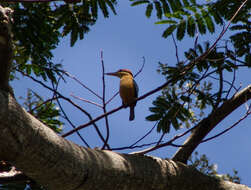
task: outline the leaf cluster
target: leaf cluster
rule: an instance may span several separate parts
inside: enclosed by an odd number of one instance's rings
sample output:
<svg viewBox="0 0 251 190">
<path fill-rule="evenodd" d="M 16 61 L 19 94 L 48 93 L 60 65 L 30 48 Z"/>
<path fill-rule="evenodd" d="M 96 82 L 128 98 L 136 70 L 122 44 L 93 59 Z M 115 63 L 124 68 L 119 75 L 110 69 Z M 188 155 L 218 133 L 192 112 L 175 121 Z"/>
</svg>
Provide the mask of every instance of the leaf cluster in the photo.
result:
<svg viewBox="0 0 251 190">
<path fill-rule="evenodd" d="M 24 99 L 24 104 L 23 102 L 24 107 L 27 111 L 46 125 L 52 129 L 57 133 L 61 133 L 62 131 L 63 122 L 59 120 L 61 116 L 60 110 L 58 109 L 57 105 L 52 102 L 52 100 L 48 101 L 45 101 L 41 96 L 29 89 L 28 89 L 26 98 L 22 98 L 21 96 L 21 99 Z"/>
<path fill-rule="evenodd" d="M 228 48 L 218 48 L 216 47 L 210 51 L 205 59 L 200 60 L 195 66 L 188 71 L 184 76 L 180 77 L 180 71 L 183 70 L 186 65 L 182 61 L 174 66 L 169 66 L 166 64 L 159 63 L 159 67 L 158 72 L 167 78 L 166 80 L 174 81 L 162 90 L 162 95 L 158 97 L 153 103 L 153 107 L 149 109 L 152 113 L 145 118 L 149 121 L 158 121 L 158 126 L 157 131 L 166 133 L 170 131 L 170 126 L 173 126 L 177 131 L 184 123 L 187 128 L 193 123 L 194 125 L 198 120 L 195 115 L 202 117 L 205 109 L 210 110 L 208 109 L 214 110 L 227 98 L 229 91 L 226 86 L 223 89 L 224 73 L 229 72 L 233 72 L 238 68 L 235 63 L 227 54 Z M 210 45 L 207 41 L 204 45 L 198 44 L 196 45 L 195 49 L 190 48 L 189 50 L 184 53 L 187 61 L 192 62 L 209 50 Z M 214 77 L 219 86 L 213 88 L 212 83 L 207 77 Z"/>
<path fill-rule="evenodd" d="M 168 25 L 164 31 L 162 35 L 165 39 L 176 31 L 176 39 L 181 40 L 187 35 L 190 37 L 194 37 L 198 32 L 199 34 L 214 33 L 215 31 L 216 25 L 223 25 L 225 20 L 226 21 L 230 20 L 240 6 L 242 2 L 240 1 L 222 0 L 212 1 L 208 1 L 205 3 L 197 3 L 196 0 L 131 0 L 132 2 L 131 6 L 135 6 L 145 4 L 146 8 L 145 14 L 148 18 L 151 17 L 154 10 L 156 11 L 156 16 L 159 21 L 156 22 L 156 24 L 164 24 Z M 247 20 L 250 16 L 249 10 L 251 6 L 251 4 L 249 0 L 236 17 L 233 21 L 234 25 L 232 29 L 238 32 L 233 34 L 230 38 L 233 42 L 234 47 L 237 51 L 237 57 L 245 56 L 246 63 L 250 63 L 250 42 L 251 37 L 250 30 L 250 21 Z"/>
<path fill-rule="evenodd" d="M 188 103 L 192 100 L 187 96 L 181 96 L 181 99 L 178 98 L 177 89 L 174 87 L 170 88 L 166 87 L 163 91 L 161 96 L 157 97 L 157 99 L 153 102 L 153 106 L 148 109 L 153 113 L 145 118 L 149 121 L 158 121 L 157 130 L 158 132 L 169 133 L 172 125 L 175 130 L 181 129 L 182 124 L 184 121 L 187 125 L 188 128 L 189 126 L 189 120 L 193 121 L 193 115 L 189 109 L 189 107 L 185 107 L 183 104 Z"/>
<path fill-rule="evenodd" d="M 116 14 L 115 8 L 116 0 L 93 0 L 87 1 L 83 0 L 82 2 L 69 4 L 59 2 L 57 3 L 53 2 L 49 3 L 0 3 L 4 6 L 8 6 L 14 10 L 14 14 L 13 18 L 14 22 L 12 30 L 13 32 L 14 59 L 12 79 L 14 78 L 14 73 L 16 69 L 20 70 L 28 75 L 33 74 L 36 76 L 41 77 L 45 80 L 49 80 L 55 83 L 56 81 L 56 77 L 62 73 L 61 68 L 61 64 L 54 64 L 52 61 L 53 55 L 53 51 L 57 46 L 62 37 L 70 35 L 70 45 L 73 46 L 78 39 L 83 39 L 85 34 L 90 30 L 90 26 L 94 25 L 97 21 L 99 10 L 103 13 L 104 17 L 109 17 L 109 7 L 113 13 Z"/>
<path fill-rule="evenodd" d="M 238 175 L 238 171 L 234 170 L 233 169 L 233 174 L 219 174 L 217 171 L 217 165 L 215 164 L 211 164 L 208 157 L 204 154 L 203 154 L 199 156 L 198 152 L 196 152 L 189 158 L 188 163 L 191 167 L 195 168 L 201 172 L 207 175 L 221 179 L 221 180 L 225 180 L 240 184 L 241 179 L 240 178 Z"/>
</svg>

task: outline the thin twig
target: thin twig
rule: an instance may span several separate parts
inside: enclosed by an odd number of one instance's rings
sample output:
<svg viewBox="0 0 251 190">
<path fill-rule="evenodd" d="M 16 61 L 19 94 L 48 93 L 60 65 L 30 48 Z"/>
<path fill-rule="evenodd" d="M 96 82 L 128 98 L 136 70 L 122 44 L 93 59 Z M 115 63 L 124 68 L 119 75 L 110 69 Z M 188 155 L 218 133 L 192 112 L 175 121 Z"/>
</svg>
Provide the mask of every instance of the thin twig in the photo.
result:
<svg viewBox="0 0 251 190">
<path fill-rule="evenodd" d="M 68 117 L 63 108 L 59 100 L 59 98 L 56 99 L 58 105 L 60 108 L 60 109 L 62 112 L 64 116 L 64 117 L 72 127 L 73 128 L 75 129 L 76 127 Z M 91 148 L 90 147 L 90 146 L 87 142 L 82 136 L 78 130 L 77 133 L 77 134 L 81 140 L 86 146 L 87 147 Z"/>
<path fill-rule="evenodd" d="M 152 151 L 156 150 L 162 147 L 164 147 L 170 145 L 176 140 L 184 136 L 193 130 L 198 126 L 196 124 L 195 126 L 189 129 L 183 133 L 179 135 L 174 136 L 173 138 L 165 143 L 161 144 L 148 148 L 144 150 L 139 151 L 130 153 L 131 154 L 145 154 Z"/>
<path fill-rule="evenodd" d="M 105 103 L 106 105 L 112 101 L 119 93 L 119 91 L 117 92 Z"/>
<path fill-rule="evenodd" d="M 242 121 L 248 117 L 251 113 L 250 107 L 249 109 L 246 113 L 245 115 L 232 125 L 226 129 L 219 133 L 213 136 L 201 141 L 200 143 L 203 143 L 211 140 L 220 136 L 224 134 L 236 126 Z M 171 143 L 170 145 L 176 147 L 183 147 L 192 146 L 190 145 L 180 145 Z"/>
<path fill-rule="evenodd" d="M 68 117 L 61 104 L 59 100 L 60 99 L 55 92 L 59 91 L 58 90 L 59 84 L 61 79 L 63 79 L 63 75 L 60 75 L 60 76 L 57 81 L 56 83 L 56 87 L 52 81 L 51 83 L 54 90 L 53 97 L 56 98 L 57 103 L 60 109 L 64 116 L 64 119 L 73 127 L 71 128 L 76 128 L 76 127 L 71 121 Z M 82 142 L 88 147 L 90 148 L 89 144 L 85 140 L 78 131 L 77 134 Z"/>
<path fill-rule="evenodd" d="M 145 65 L 145 57 L 143 55 L 142 59 L 143 57 L 143 62 L 141 67 L 138 72 L 134 75 L 134 78 L 136 78 L 138 74 L 140 74 L 142 71 Z"/>
<path fill-rule="evenodd" d="M 76 96 L 75 95 L 71 93 L 70 95 L 75 98 L 80 100 L 94 105 L 98 107 L 103 108 L 103 106 L 97 103 L 83 98 Z"/>
<path fill-rule="evenodd" d="M 223 79 L 223 82 L 229 85 L 233 87 L 231 88 L 234 88 L 236 92 L 239 91 L 239 88 L 236 88 L 234 85 L 232 86 L 232 82 L 231 84 L 229 81 Z M 207 76 L 215 80 L 220 80 L 218 78 L 211 76 Z"/>
<path fill-rule="evenodd" d="M 172 37 L 175 48 L 176 54 L 177 63 L 181 62 L 179 60 L 178 49 L 174 36 L 172 32 Z"/>
<path fill-rule="evenodd" d="M 69 72 L 65 72 L 65 74 L 77 82 L 83 87 L 93 94 L 97 97 L 102 100 L 102 97 L 100 96 L 95 92 L 88 87 L 84 84 L 77 78 L 73 75 L 72 76 Z"/>
<path fill-rule="evenodd" d="M 49 99 L 48 99 L 35 107 L 30 110 L 29 109 L 29 113 L 31 113 L 35 110 L 42 106 L 43 105 L 49 103 L 47 102 L 51 102 L 57 98 L 53 97 Z"/>
<path fill-rule="evenodd" d="M 233 78 L 231 83 L 230 88 L 229 88 L 227 93 L 225 99 L 227 99 L 233 87 L 235 88 L 234 85 L 236 77 L 236 69 L 234 68 L 233 74 Z M 226 51 L 228 51 L 227 47 L 227 43 L 226 45 L 226 49 L 225 47 Z M 235 62 L 234 64 L 236 65 L 236 60 L 234 60 Z"/>
<path fill-rule="evenodd" d="M 160 138 L 156 145 L 159 145 L 162 141 L 162 140 L 166 134 L 166 133 L 163 132 L 163 133 Z"/>
<path fill-rule="evenodd" d="M 137 144 L 145 138 L 151 133 L 152 133 L 153 129 L 155 128 L 158 123 L 157 121 L 152 128 L 142 137 L 130 146 L 131 147 L 135 146 Z"/>
<path fill-rule="evenodd" d="M 221 67 L 220 64 L 218 68 L 219 76 L 219 89 L 217 97 L 216 102 L 213 106 L 215 110 L 217 107 L 218 107 L 221 101 L 222 94 L 223 88 L 223 72 Z"/>
<path fill-rule="evenodd" d="M 227 132 L 233 128 L 246 118 L 251 114 L 251 112 L 250 107 L 249 109 L 243 117 L 236 122 L 231 126 L 223 131 L 213 136 L 201 141 L 200 143 L 203 143 L 218 137 L 222 135 Z"/>
<path fill-rule="evenodd" d="M 103 106 L 103 110 L 104 114 L 107 112 L 106 108 L 105 97 L 106 90 L 105 81 L 105 72 L 104 61 L 103 56 L 103 52 L 101 49 L 101 58 L 102 72 L 102 76 L 103 92 L 102 98 Z M 102 148 L 103 149 L 107 146 L 109 149 L 108 142 L 110 134 L 109 125 L 108 116 L 105 116 L 106 136 L 105 141 Z"/>
<path fill-rule="evenodd" d="M 160 141 L 155 141 L 157 142 L 148 143 L 139 145 L 131 146 L 120 147 L 116 148 L 114 148 L 110 149 L 114 151 L 115 150 L 116 151 L 121 150 L 132 149 L 130 150 L 137 148 L 143 148 L 144 147 L 153 145 L 158 143 Z"/>
</svg>

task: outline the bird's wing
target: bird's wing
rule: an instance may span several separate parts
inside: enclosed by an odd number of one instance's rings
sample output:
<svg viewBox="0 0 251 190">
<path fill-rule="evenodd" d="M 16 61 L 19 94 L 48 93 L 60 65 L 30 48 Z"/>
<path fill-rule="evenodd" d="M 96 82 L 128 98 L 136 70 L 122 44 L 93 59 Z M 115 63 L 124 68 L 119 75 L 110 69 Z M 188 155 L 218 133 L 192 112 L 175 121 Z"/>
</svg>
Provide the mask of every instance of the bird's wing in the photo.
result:
<svg viewBox="0 0 251 190">
<path fill-rule="evenodd" d="M 135 93 L 135 97 L 137 98 L 138 97 L 139 89 L 137 84 L 135 80 L 133 80 Z"/>
</svg>

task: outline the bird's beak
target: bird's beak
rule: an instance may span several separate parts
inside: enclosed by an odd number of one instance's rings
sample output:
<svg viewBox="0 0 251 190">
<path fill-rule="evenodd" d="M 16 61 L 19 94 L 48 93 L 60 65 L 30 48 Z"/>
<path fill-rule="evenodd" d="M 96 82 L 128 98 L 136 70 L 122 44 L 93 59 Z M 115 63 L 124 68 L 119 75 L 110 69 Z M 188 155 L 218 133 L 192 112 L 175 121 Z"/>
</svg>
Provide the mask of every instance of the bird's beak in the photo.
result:
<svg viewBox="0 0 251 190">
<path fill-rule="evenodd" d="M 107 75 L 114 76 L 118 76 L 117 72 L 112 72 L 108 73 L 104 73 Z"/>
</svg>

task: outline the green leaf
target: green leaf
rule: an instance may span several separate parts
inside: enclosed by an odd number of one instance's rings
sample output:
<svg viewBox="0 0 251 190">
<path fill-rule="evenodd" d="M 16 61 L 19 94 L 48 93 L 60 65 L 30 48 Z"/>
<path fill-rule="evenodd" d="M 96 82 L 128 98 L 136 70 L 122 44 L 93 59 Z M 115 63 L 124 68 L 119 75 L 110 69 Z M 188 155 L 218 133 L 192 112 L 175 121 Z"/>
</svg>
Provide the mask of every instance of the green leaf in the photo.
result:
<svg viewBox="0 0 251 190">
<path fill-rule="evenodd" d="M 172 32 L 178 27 L 175 25 L 171 25 L 163 32 L 162 37 L 167 38 L 170 34 L 171 36 Z"/>
<path fill-rule="evenodd" d="M 178 10 L 181 10 L 183 5 L 182 4 L 180 0 L 175 0 L 175 3 Z"/>
<path fill-rule="evenodd" d="M 97 0 L 93 0 L 89 2 L 91 3 L 91 8 L 92 16 L 95 18 L 99 17 L 98 16 L 98 4 Z"/>
<path fill-rule="evenodd" d="M 178 9 L 175 2 L 177 0 L 168 0 L 170 6 L 173 12 L 176 12 Z"/>
<path fill-rule="evenodd" d="M 162 131 L 164 133 L 169 133 L 170 131 L 170 121 L 167 119 L 164 118 L 160 120 L 157 126 L 157 132 L 161 132 Z"/>
<path fill-rule="evenodd" d="M 148 116 L 147 115 L 146 120 L 151 121 L 157 121 L 161 118 L 161 114 L 153 114 Z"/>
<path fill-rule="evenodd" d="M 190 0 L 192 4 L 196 5 L 196 3 L 197 5 L 196 0 Z"/>
<path fill-rule="evenodd" d="M 115 8 L 113 4 L 110 0 L 106 0 L 106 4 L 109 6 L 115 16 L 117 14 Z"/>
<path fill-rule="evenodd" d="M 195 31 L 196 27 L 194 18 L 191 16 L 188 17 L 187 26 L 187 32 L 190 37 L 193 37 L 195 35 Z"/>
<path fill-rule="evenodd" d="M 189 0 L 183 0 L 183 3 L 185 7 L 189 7 L 190 5 L 188 1 Z"/>
<path fill-rule="evenodd" d="M 204 21 L 199 13 L 195 13 L 195 16 L 197 24 L 199 31 L 201 34 L 205 34 L 206 32 L 206 27 Z"/>
<path fill-rule="evenodd" d="M 182 40 L 185 34 L 186 24 L 186 22 L 182 21 L 178 26 L 177 30 L 177 34 L 176 35 L 178 40 Z"/>
<path fill-rule="evenodd" d="M 168 4 L 167 4 L 166 0 L 160 0 L 160 1 L 162 4 L 162 6 L 164 14 L 170 13 L 170 9 Z"/>
<path fill-rule="evenodd" d="M 140 1 L 136 1 L 131 4 L 131 6 L 134 6 L 142 4 L 150 3 L 150 1 L 148 0 L 138 0 Z"/>
<path fill-rule="evenodd" d="M 217 9 L 209 7 L 208 10 L 213 17 L 216 23 L 222 25 L 223 24 L 223 20 L 220 14 Z"/>
<path fill-rule="evenodd" d="M 147 6 L 145 14 L 148 18 L 151 16 L 153 8 L 153 4 L 151 3 L 150 2 Z"/>
<path fill-rule="evenodd" d="M 104 0 L 98 0 L 98 2 L 100 9 L 101 9 L 104 16 L 104 17 L 108 18 L 106 17 L 109 17 L 109 13 L 105 2 Z"/>
<path fill-rule="evenodd" d="M 215 31 L 214 24 L 210 16 L 209 17 L 209 13 L 208 13 L 203 9 L 201 9 L 202 14 L 203 18 L 205 21 L 208 29 L 210 33 L 213 33 Z"/>
<path fill-rule="evenodd" d="M 167 20 L 162 20 L 154 23 L 157 24 L 177 24 L 177 21 L 173 20 L 169 20 L 171 19 Z"/>
<path fill-rule="evenodd" d="M 73 30 L 72 28 L 71 36 L 70 41 L 71 39 L 70 43 L 71 47 L 73 47 L 78 38 L 78 32 L 76 27 L 75 26 Z"/>
<path fill-rule="evenodd" d="M 172 118 L 171 121 L 171 122 L 173 126 L 176 130 L 180 129 L 180 126 L 177 119 L 176 118 Z"/>
<path fill-rule="evenodd" d="M 153 3 L 155 4 L 156 14 L 157 18 L 160 19 L 162 18 L 162 11 L 160 2 L 156 1 Z"/>
</svg>

